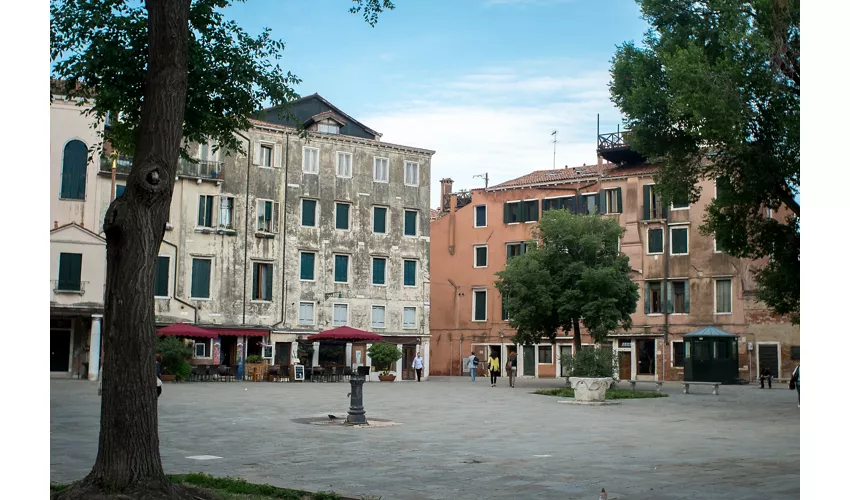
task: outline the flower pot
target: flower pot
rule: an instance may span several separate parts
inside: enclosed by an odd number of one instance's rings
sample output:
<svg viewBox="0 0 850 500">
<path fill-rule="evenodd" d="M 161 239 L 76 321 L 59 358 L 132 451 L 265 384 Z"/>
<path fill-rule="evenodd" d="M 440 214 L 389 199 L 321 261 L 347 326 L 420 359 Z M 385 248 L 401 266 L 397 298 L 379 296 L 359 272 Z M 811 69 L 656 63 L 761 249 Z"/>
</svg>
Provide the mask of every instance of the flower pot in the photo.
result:
<svg viewBox="0 0 850 500">
<path fill-rule="evenodd" d="M 613 379 L 609 377 L 605 378 L 577 377 L 569 377 L 570 385 L 574 391 L 574 397 L 576 401 L 587 402 L 605 402 L 607 389 L 613 384 Z"/>
<path fill-rule="evenodd" d="M 175 382 L 176 380 L 176 375 L 172 374 L 163 374 L 159 377 L 162 381 L 163 382 Z"/>
<path fill-rule="evenodd" d="M 391 374 L 387 375 L 379 375 L 379 380 L 383 382 L 391 382 L 395 380 L 396 376 L 397 375 Z"/>
</svg>

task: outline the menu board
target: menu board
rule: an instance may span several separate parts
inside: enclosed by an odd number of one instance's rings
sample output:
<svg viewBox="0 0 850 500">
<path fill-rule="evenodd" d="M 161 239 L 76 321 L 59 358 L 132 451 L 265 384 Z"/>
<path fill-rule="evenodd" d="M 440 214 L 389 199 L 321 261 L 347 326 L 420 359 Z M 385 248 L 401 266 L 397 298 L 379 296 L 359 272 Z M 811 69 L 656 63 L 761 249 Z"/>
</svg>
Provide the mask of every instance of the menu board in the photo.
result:
<svg viewBox="0 0 850 500">
<path fill-rule="evenodd" d="M 294 371 L 295 377 L 293 378 L 297 381 L 304 381 L 305 378 L 304 365 L 303 365 L 298 364 L 294 366 Z"/>
</svg>

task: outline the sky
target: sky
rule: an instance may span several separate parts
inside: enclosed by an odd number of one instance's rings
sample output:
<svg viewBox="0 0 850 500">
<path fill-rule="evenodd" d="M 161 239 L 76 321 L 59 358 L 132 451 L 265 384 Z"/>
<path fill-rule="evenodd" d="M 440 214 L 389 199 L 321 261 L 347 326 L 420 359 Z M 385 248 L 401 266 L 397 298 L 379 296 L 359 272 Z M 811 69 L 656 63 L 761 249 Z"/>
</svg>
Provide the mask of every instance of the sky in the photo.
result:
<svg viewBox="0 0 850 500">
<path fill-rule="evenodd" d="M 634 0 L 394 0 L 397 9 L 383 13 L 374 29 L 348 10 L 352 3 L 346 0 L 252 0 L 229 7 L 226 14 L 253 35 L 266 26 L 287 45 L 280 65 L 303 80 L 295 89 L 301 96 L 318 93 L 365 125 L 383 134 L 381 141 L 434 150 L 431 168 L 431 207 L 438 206 L 439 179 L 452 177 L 455 190 L 484 187 L 484 180 L 473 176 L 488 174 L 490 186 L 536 170 L 553 168 L 553 145 L 556 168 L 596 163 L 597 113 L 602 133 L 616 131 L 622 116 L 611 102 L 608 89 L 610 61 L 618 45 L 626 41 L 640 41 L 647 27 Z M 558 144 L 552 145 L 552 130 L 557 130 Z"/>
</svg>

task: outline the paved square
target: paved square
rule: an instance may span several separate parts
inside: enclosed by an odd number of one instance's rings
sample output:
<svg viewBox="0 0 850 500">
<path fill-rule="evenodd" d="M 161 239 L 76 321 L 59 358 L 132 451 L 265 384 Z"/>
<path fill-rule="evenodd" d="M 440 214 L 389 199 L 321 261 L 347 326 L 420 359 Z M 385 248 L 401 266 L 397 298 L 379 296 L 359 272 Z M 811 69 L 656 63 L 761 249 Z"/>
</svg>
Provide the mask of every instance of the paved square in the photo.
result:
<svg viewBox="0 0 850 500">
<path fill-rule="evenodd" d="M 473 384 L 466 378 L 434 378 L 426 382 L 367 383 L 363 386 L 367 417 L 396 421 L 399 425 L 362 429 L 294 423 L 294 419 L 346 414 L 348 383 L 252 383 L 248 382 L 165 384 L 160 403 L 161 452 L 167 473 L 199 472 L 242 477 L 249 481 L 308 490 L 332 490 L 348 496 L 379 495 L 385 500 L 401 499 L 568 498 L 596 500 L 603 486 L 611 499 L 799 499 L 800 432 L 796 393 L 782 383 L 761 391 L 757 386 L 721 386 L 719 397 L 697 387 L 695 394 L 683 395 L 678 384 L 664 384 L 670 398 L 627 400 L 611 406 L 585 406 L 558 404 L 559 398 L 530 394 L 536 388 L 561 386 L 559 381 L 520 380 L 513 390 L 501 378 L 499 387 L 491 389 L 485 377 Z M 96 384 L 74 380 L 51 380 L 51 481 L 65 482 L 81 478 L 90 470 L 96 456 L 100 402 Z M 208 455 L 222 458 L 197 460 Z"/>
</svg>

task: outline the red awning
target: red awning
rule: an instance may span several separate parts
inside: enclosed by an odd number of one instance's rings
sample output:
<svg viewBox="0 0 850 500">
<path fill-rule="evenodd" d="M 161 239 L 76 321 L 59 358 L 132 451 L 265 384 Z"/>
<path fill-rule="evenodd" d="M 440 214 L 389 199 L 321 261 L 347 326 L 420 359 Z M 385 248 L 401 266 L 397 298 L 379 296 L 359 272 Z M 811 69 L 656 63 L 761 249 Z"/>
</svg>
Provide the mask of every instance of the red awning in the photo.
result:
<svg viewBox="0 0 850 500">
<path fill-rule="evenodd" d="M 217 335 L 238 336 L 265 336 L 269 335 L 269 330 L 243 329 L 219 328 L 210 328 L 210 331 Z"/>
<path fill-rule="evenodd" d="M 345 342 L 367 341 L 376 342 L 383 340 L 380 335 L 372 333 L 346 326 L 342 326 L 313 335 L 307 337 L 308 342 L 334 341 Z"/>
<path fill-rule="evenodd" d="M 197 337 L 210 338 L 214 338 L 218 336 L 217 334 L 208 330 L 190 324 L 180 323 L 176 323 L 157 330 L 157 335 L 170 336 Z"/>
</svg>

